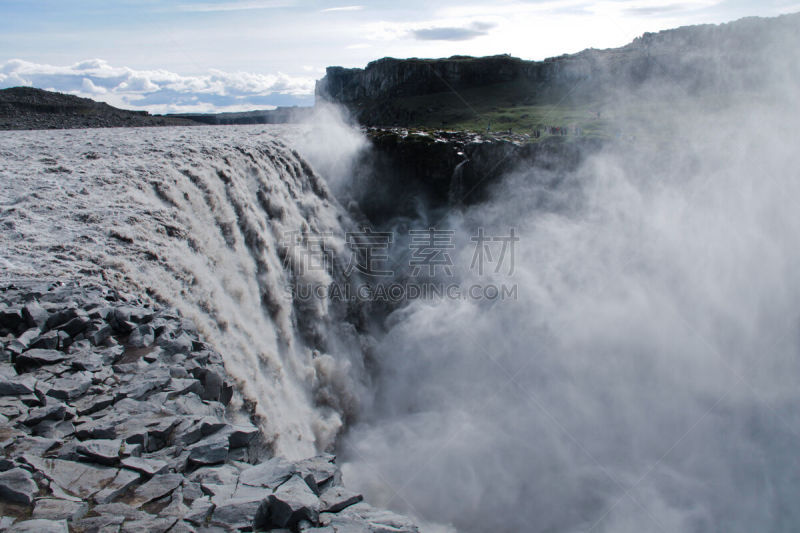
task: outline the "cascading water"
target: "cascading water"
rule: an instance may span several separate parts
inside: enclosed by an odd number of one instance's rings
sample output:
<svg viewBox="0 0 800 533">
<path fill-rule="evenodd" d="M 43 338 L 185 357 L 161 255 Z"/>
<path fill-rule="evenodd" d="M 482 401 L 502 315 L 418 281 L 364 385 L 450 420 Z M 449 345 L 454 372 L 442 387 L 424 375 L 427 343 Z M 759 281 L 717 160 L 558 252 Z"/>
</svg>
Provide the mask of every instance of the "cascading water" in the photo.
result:
<svg viewBox="0 0 800 533">
<path fill-rule="evenodd" d="M 496 237 L 515 229 L 520 238 L 514 272 L 490 273 L 487 280 L 467 268 L 454 278 L 457 284 L 504 282 L 518 286 L 518 300 L 498 302 L 461 298 L 420 299 L 371 315 L 368 301 L 360 310 L 323 298 L 300 301 L 290 296 L 290 286 L 342 283 L 346 232 L 360 227 L 327 190 L 347 198 L 347 156 L 362 149 L 364 140 L 347 128 L 322 136 L 290 126 L 7 133 L 0 135 L 0 215 L 3 277 L 93 277 L 169 302 L 195 321 L 226 358 L 225 365 L 253 400 L 278 453 L 295 458 L 337 445 L 348 486 L 363 492 L 369 501 L 447 525 L 422 531 L 508 532 L 531 531 L 794 531 L 800 517 L 793 502 L 800 491 L 794 466 L 797 446 L 799 283 L 798 155 L 793 140 L 800 114 L 793 99 L 764 105 L 733 105 L 712 111 L 692 105 L 660 114 L 656 133 L 626 128 L 626 138 L 588 157 L 575 169 L 521 167 L 493 185 L 486 203 L 410 216 L 384 222 L 397 236 L 392 254 L 398 281 L 409 279 L 407 230 L 432 226 L 453 231 L 460 247 L 452 251 L 455 265 L 470 266 L 472 249 L 460 246 L 481 230 Z M 302 268 L 305 244 L 324 234 L 333 259 L 329 269 Z M 293 148 L 326 175 L 325 184 Z M 346 135 L 352 151 L 335 149 Z"/>
<path fill-rule="evenodd" d="M 289 457 L 305 457 L 331 447 L 348 409 L 353 409 L 360 386 L 351 378 L 359 374 L 362 362 L 354 329 L 338 317 L 336 309 L 321 299 L 301 304 L 291 299 L 290 283 L 328 285 L 333 279 L 324 269 L 298 267 L 307 259 L 292 239 L 324 234 L 331 253 L 336 256 L 351 220 L 329 193 L 326 184 L 287 143 L 301 133 L 295 128 L 225 128 L 133 129 L 4 133 L 0 138 L 1 172 L 0 207 L 2 279 L 52 277 L 60 280 L 93 277 L 170 304 L 195 321 L 204 336 L 226 355 L 226 368 L 239 382 L 245 396 L 257 401 L 257 411 L 277 453 Z"/>
</svg>

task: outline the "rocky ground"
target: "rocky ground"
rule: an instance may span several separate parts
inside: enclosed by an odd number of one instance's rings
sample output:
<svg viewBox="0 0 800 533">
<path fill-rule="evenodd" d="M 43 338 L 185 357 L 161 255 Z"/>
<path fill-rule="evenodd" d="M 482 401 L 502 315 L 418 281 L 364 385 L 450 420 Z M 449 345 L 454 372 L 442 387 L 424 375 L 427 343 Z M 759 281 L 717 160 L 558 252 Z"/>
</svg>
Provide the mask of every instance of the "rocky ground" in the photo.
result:
<svg viewBox="0 0 800 533">
<path fill-rule="evenodd" d="M 61 531 L 89 532 L 294 531 L 317 531 L 326 533 L 417 532 L 415 525 L 405 517 L 368 506 L 360 495 L 346 489 L 331 454 L 293 462 L 272 455 L 247 402 L 237 401 L 237 394 L 224 370 L 222 356 L 203 342 L 193 324 L 171 309 L 151 307 L 141 300 L 101 286 L 36 282 L 0 286 L 0 530 L 40 532 Z"/>
</svg>

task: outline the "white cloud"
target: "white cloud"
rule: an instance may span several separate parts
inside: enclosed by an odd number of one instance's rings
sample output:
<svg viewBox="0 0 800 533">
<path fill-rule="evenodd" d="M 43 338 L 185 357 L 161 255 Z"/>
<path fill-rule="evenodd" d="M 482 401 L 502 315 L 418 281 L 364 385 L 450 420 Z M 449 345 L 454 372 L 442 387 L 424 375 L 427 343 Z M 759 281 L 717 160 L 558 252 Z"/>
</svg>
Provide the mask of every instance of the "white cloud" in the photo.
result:
<svg viewBox="0 0 800 533">
<path fill-rule="evenodd" d="M 95 95 L 104 94 L 108 92 L 105 88 L 96 86 L 91 80 L 87 78 L 83 78 L 81 86 L 83 92 L 88 94 Z"/>
<path fill-rule="evenodd" d="M 177 11 L 196 12 L 213 12 L 236 11 L 252 10 L 271 9 L 294 6 L 294 2 L 276 0 L 274 1 L 264 0 L 266 1 L 248 1 L 230 2 L 208 3 L 201 3 L 183 4 L 176 6 Z"/>
<path fill-rule="evenodd" d="M 201 110 L 206 111 L 225 110 L 265 109 L 276 105 L 311 104 L 315 80 L 313 74 L 307 77 L 292 76 L 283 73 L 265 74 L 246 72 L 232 72 L 210 69 L 207 74 L 191 76 L 183 75 L 165 70 L 136 70 L 126 67 L 116 67 L 101 59 L 89 59 L 67 66 L 56 66 L 13 59 L 0 65 L 0 87 L 27 86 L 50 88 L 63 92 L 99 99 L 121 107 L 143 109 L 153 112 Z"/>
<path fill-rule="evenodd" d="M 361 5 L 351 5 L 353 6 L 348 6 L 334 7 L 321 10 L 322 13 L 329 12 L 353 11 L 361 10 L 365 7 Z"/>
</svg>

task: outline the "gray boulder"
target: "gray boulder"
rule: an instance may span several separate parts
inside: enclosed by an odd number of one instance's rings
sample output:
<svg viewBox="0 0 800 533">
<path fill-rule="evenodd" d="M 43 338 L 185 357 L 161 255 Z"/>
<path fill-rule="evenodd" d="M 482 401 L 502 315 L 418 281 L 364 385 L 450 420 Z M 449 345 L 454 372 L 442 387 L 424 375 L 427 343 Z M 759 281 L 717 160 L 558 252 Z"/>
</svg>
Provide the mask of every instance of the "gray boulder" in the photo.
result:
<svg viewBox="0 0 800 533">
<path fill-rule="evenodd" d="M 49 317 L 50 313 L 41 306 L 38 301 L 33 301 L 26 305 L 22 309 L 22 315 L 26 321 L 28 326 L 31 327 L 44 328 Z"/>
<path fill-rule="evenodd" d="M 295 466 L 284 459 L 279 457 L 275 457 L 258 465 L 248 468 L 242 471 L 239 477 L 240 484 L 259 487 L 276 488 L 290 478 L 296 471 Z"/>
<path fill-rule="evenodd" d="M 303 479 L 296 475 L 277 488 L 259 508 L 255 521 L 255 526 L 268 529 L 281 528 L 295 529 L 299 522 L 305 520 L 314 525 L 318 524 L 321 505 L 320 500 Z"/>
<path fill-rule="evenodd" d="M 321 507 L 321 512 L 337 513 L 352 505 L 359 503 L 363 500 L 363 496 L 359 494 L 342 487 L 331 487 L 323 492 L 320 497 Z"/>
<path fill-rule="evenodd" d="M 59 520 L 67 520 L 71 522 L 79 519 L 86 515 L 88 511 L 88 504 L 85 502 L 78 502 L 57 498 L 41 498 L 36 500 L 32 518 L 36 519 Z"/>
<path fill-rule="evenodd" d="M 62 352 L 56 350 L 38 349 L 30 349 L 17 356 L 16 365 L 18 369 L 24 369 L 56 364 L 66 360 L 67 356 Z"/>
<path fill-rule="evenodd" d="M 183 476 L 179 474 L 162 474 L 154 476 L 147 482 L 136 489 L 133 494 L 131 505 L 138 507 L 152 501 L 163 497 L 169 494 L 179 486 L 180 486 L 183 480 Z"/>
<path fill-rule="evenodd" d="M 122 440 L 118 439 L 98 439 L 94 440 L 88 440 L 84 441 L 77 446 L 77 452 L 83 456 L 88 461 L 110 466 L 117 464 L 120 458 L 120 451 L 122 447 Z"/>
<path fill-rule="evenodd" d="M 192 464 L 204 466 L 219 464 L 224 463 L 227 457 L 229 448 L 229 444 L 227 436 L 222 436 L 209 438 L 199 442 L 191 448 L 188 459 Z"/>
<path fill-rule="evenodd" d="M 51 387 L 46 395 L 62 400 L 71 400 L 82 396 L 88 391 L 92 384 L 92 379 L 90 373 L 79 372 L 68 377 L 58 378 L 50 383 Z"/>
<path fill-rule="evenodd" d="M 100 504 L 110 503 L 118 498 L 130 488 L 140 481 L 140 476 L 138 473 L 124 469 L 120 469 L 114 479 L 106 485 L 102 489 L 93 496 L 94 501 Z"/>
<path fill-rule="evenodd" d="M 8 529 L 9 533 L 68 533 L 67 520 L 32 519 L 34 520 L 29 520 L 18 522 Z"/>
<path fill-rule="evenodd" d="M 4 472 L 0 473 L 0 498 L 6 501 L 26 505 L 31 505 L 38 490 L 38 488 L 30 472 L 21 468 L 13 468 Z"/>
<path fill-rule="evenodd" d="M 26 376 L 16 376 L 11 378 L 3 376 L 0 379 L 0 396 L 17 396 L 31 394 L 35 394 L 36 388 L 36 380 Z"/>
<path fill-rule="evenodd" d="M 121 465 L 124 467 L 134 471 L 139 472 L 148 476 L 165 473 L 168 466 L 168 462 L 153 458 L 127 457 L 121 460 Z"/>
</svg>

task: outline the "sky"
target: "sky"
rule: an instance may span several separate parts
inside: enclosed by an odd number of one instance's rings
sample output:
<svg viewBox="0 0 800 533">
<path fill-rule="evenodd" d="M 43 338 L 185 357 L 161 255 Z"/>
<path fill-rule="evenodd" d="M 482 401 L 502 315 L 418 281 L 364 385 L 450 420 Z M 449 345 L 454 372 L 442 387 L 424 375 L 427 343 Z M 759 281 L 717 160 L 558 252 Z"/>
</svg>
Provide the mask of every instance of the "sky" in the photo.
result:
<svg viewBox="0 0 800 533">
<path fill-rule="evenodd" d="M 454 54 L 479 56 L 507 53 L 518 57 L 537 60 L 585 49 L 622 46 L 645 32 L 695 24 L 726 22 L 747 16 L 771 16 L 800 11 L 800 0 L 505 0 L 439 1 L 403 0 L 366 2 L 353 0 L 0 0 L 0 88 L 25 85 L 75 94 L 129 109 L 145 109 L 152 113 L 237 111 L 313 104 L 314 82 L 324 76 L 326 66 L 362 67 L 380 57 L 447 57 Z"/>
</svg>

